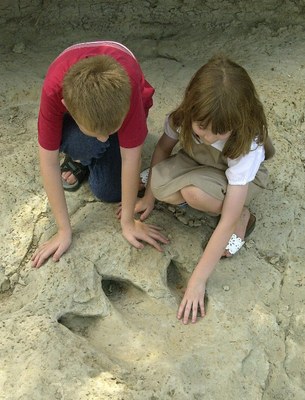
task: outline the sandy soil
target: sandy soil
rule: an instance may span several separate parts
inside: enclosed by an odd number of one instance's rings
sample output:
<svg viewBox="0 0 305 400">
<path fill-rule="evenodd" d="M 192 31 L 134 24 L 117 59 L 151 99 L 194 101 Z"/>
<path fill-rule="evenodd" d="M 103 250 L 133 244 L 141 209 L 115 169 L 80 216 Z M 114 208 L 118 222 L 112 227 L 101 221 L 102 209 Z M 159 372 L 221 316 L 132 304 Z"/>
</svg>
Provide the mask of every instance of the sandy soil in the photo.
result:
<svg viewBox="0 0 305 400">
<path fill-rule="evenodd" d="M 232 399 L 304 400 L 305 396 L 305 346 L 304 197 L 305 193 L 304 100 L 305 87 L 304 30 L 300 25 L 275 29 L 260 25 L 240 35 L 233 27 L 223 32 L 210 32 L 204 36 L 184 32 L 161 40 L 153 49 L 149 40 L 123 39 L 118 33 L 106 38 L 125 42 L 139 58 L 148 79 L 156 88 L 155 103 L 149 118 L 150 133 L 145 148 L 143 167 L 147 166 L 153 147 L 161 133 L 165 114 L 176 106 L 192 73 L 215 52 L 221 50 L 243 65 L 252 77 L 266 109 L 270 130 L 277 152 L 276 156 L 268 165 L 270 180 L 268 188 L 250 207 L 257 217 L 257 226 L 244 248 L 233 259 L 220 262 L 208 284 L 208 316 L 194 325 L 183 326 L 174 316 L 184 286 L 214 226 L 214 220 L 191 209 L 182 212 L 159 205 L 149 220 L 160 225 L 172 239 L 162 255 L 147 246 L 142 252 L 132 249 L 121 237 L 119 224 L 114 217 L 115 206 L 96 202 L 86 184 L 76 194 L 66 194 L 75 235 L 72 249 L 57 263 L 49 262 L 38 271 L 32 270 L 29 260 L 37 244 L 51 236 L 55 227 L 39 177 L 36 124 L 40 90 L 47 67 L 57 54 L 72 43 L 96 38 L 96 32 L 72 30 L 64 36 L 41 29 L 34 38 L 25 40 L 4 29 L 1 34 L 0 129 L 1 172 L 0 313 L 0 400 L 73 399 L 209 400 Z"/>
</svg>

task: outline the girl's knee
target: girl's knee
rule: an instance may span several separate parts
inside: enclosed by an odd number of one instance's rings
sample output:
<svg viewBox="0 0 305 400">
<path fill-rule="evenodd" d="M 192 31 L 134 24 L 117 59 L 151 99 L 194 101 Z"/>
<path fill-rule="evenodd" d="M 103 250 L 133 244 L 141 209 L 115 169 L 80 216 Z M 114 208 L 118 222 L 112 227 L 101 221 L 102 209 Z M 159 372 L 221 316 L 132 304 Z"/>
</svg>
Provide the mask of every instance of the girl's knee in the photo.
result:
<svg viewBox="0 0 305 400">
<path fill-rule="evenodd" d="M 181 195 L 186 202 L 191 206 L 198 202 L 200 196 L 198 194 L 199 189 L 197 187 L 193 186 L 188 186 L 186 187 L 185 187 L 180 190 L 181 194 Z"/>
<path fill-rule="evenodd" d="M 206 193 L 200 189 L 194 186 L 188 186 L 181 189 L 181 193 L 184 200 L 190 207 L 215 214 L 221 214 L 222 207 L 223 201 L 217 199 Z"/>
</svg>

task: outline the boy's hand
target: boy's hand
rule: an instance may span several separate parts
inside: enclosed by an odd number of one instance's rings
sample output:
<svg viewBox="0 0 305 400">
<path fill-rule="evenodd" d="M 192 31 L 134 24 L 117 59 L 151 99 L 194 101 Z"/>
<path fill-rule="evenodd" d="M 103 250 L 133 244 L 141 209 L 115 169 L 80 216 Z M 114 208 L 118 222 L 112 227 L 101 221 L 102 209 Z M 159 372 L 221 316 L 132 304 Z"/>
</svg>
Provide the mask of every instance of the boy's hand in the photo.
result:
<svg viewBox="0 0 305 400">
<path fill-rule="evenodd" d="M 204 302 L 205 288 L 206 285 L 204 281 L 199 281 L 192 277 L 191 277 L 189 281 L 188 285 L 183 298 L 178 309 L 177 318 L 182 320 L 183 324 L 187 324 L 190 316 L 192 323 L 195 323 L 197 319 L 197 314 L 199 310 L 202 318 L 205 316 Z"/>
<path fill-rule="evenodd" d="M 52 260 L 56 262 L 59 261 L 60 257 L 67 251 L 71 244 L 72 240 L 72 233 L 59 232 L 49 240 L 38 247 L 31 259 L 33 268 L 40 268 L 45 261 L 53 254 Z"/>
<path fill-rule="evenodd" d="M 159 251 L 162 252 L 163 250 L 159 243 L 159 242 L 165 244 L 169 243 L 169 240 L 165 236 L 160 233 L 161 228 L 155 225 L 145 224 L 140 221 L 134 220 L 130 223 L 122 223 L 122 233 L 126 240 L 135 247 L 139 249 L 144 248 L 144 244 L 141 241 L 147 242 Z"/>
</svg>

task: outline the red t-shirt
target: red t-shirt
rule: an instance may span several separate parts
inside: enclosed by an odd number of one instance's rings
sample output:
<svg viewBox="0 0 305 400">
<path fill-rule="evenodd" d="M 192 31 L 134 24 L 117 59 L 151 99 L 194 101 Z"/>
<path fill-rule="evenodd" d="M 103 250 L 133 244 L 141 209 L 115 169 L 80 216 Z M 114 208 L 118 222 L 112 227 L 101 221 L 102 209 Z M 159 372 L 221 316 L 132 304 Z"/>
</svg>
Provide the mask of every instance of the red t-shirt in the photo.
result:
<svg viewBox="0 0 305 400">
<path fill-rule="evenodd" d="M 38 121 L 38 140 L 40 145 L 47 150 L 58 150 L 61 144 L 63 116 L 67 111 L 62 102 L 62 85 L 64 76 L 71 66 L 83 58 L 99 55 L 107 55 L 113 57 L 126 71 L 129 77 L 132 89 L 130 108 L 126 117 L 118 133 L 120 147 L 129 148 L 137 147 L 143 143 L 147 135 L 147 125 L 146 121 L 148 112 L 153 103 L 152 98 L 155 89 L 146 81 L 139 64 L 131 52 L 124 46 L 116 42 L 102 41 L 97 42 L 82 43 L 70 47 L 60 54 L 49 67 L 43 86 L 42 90 Z"/>
</svg>

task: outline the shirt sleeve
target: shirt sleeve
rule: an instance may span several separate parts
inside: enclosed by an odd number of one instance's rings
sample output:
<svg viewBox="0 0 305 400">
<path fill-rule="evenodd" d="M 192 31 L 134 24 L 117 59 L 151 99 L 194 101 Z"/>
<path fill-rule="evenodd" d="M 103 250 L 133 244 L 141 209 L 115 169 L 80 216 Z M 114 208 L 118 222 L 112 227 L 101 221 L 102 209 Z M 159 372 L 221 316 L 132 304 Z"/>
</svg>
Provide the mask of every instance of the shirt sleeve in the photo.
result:
<svg viewBox="0 0 305 400">
<path fill-rule="evenodd" d="M 164 131 L 167 136 L 175 140 L 178 140 L 178 132 L 177 132 L 171 128 L 169 121 L 169 115 L 167 115 L 165 119 L 164 126 Z"/>
<path fill-rule="evenodd" d="M 61 102 L 60 96 L 52 95 L 48 95 L 43 87 L 38 118 L 38 141 L 41 146 L 42 147 L 48 150 L 55 150 L 59 149 L 61 141 L 62 135 L 62 128 L 63 116 L 66 111 L 66 109 Z"/>
<path fill-rule="evenodd" d="M 250 152 L 245 155 L 241 156 L 236 159 L 228 159 L 228 168 L 225 173 L 227 178 L 230 185 L 245 185 L 250 182 L 253 181 L 256 175 L 261 164 L 265 158 L 265 153 L 264 146 L 253 142 L 251 148 Z"/>
</svg>

